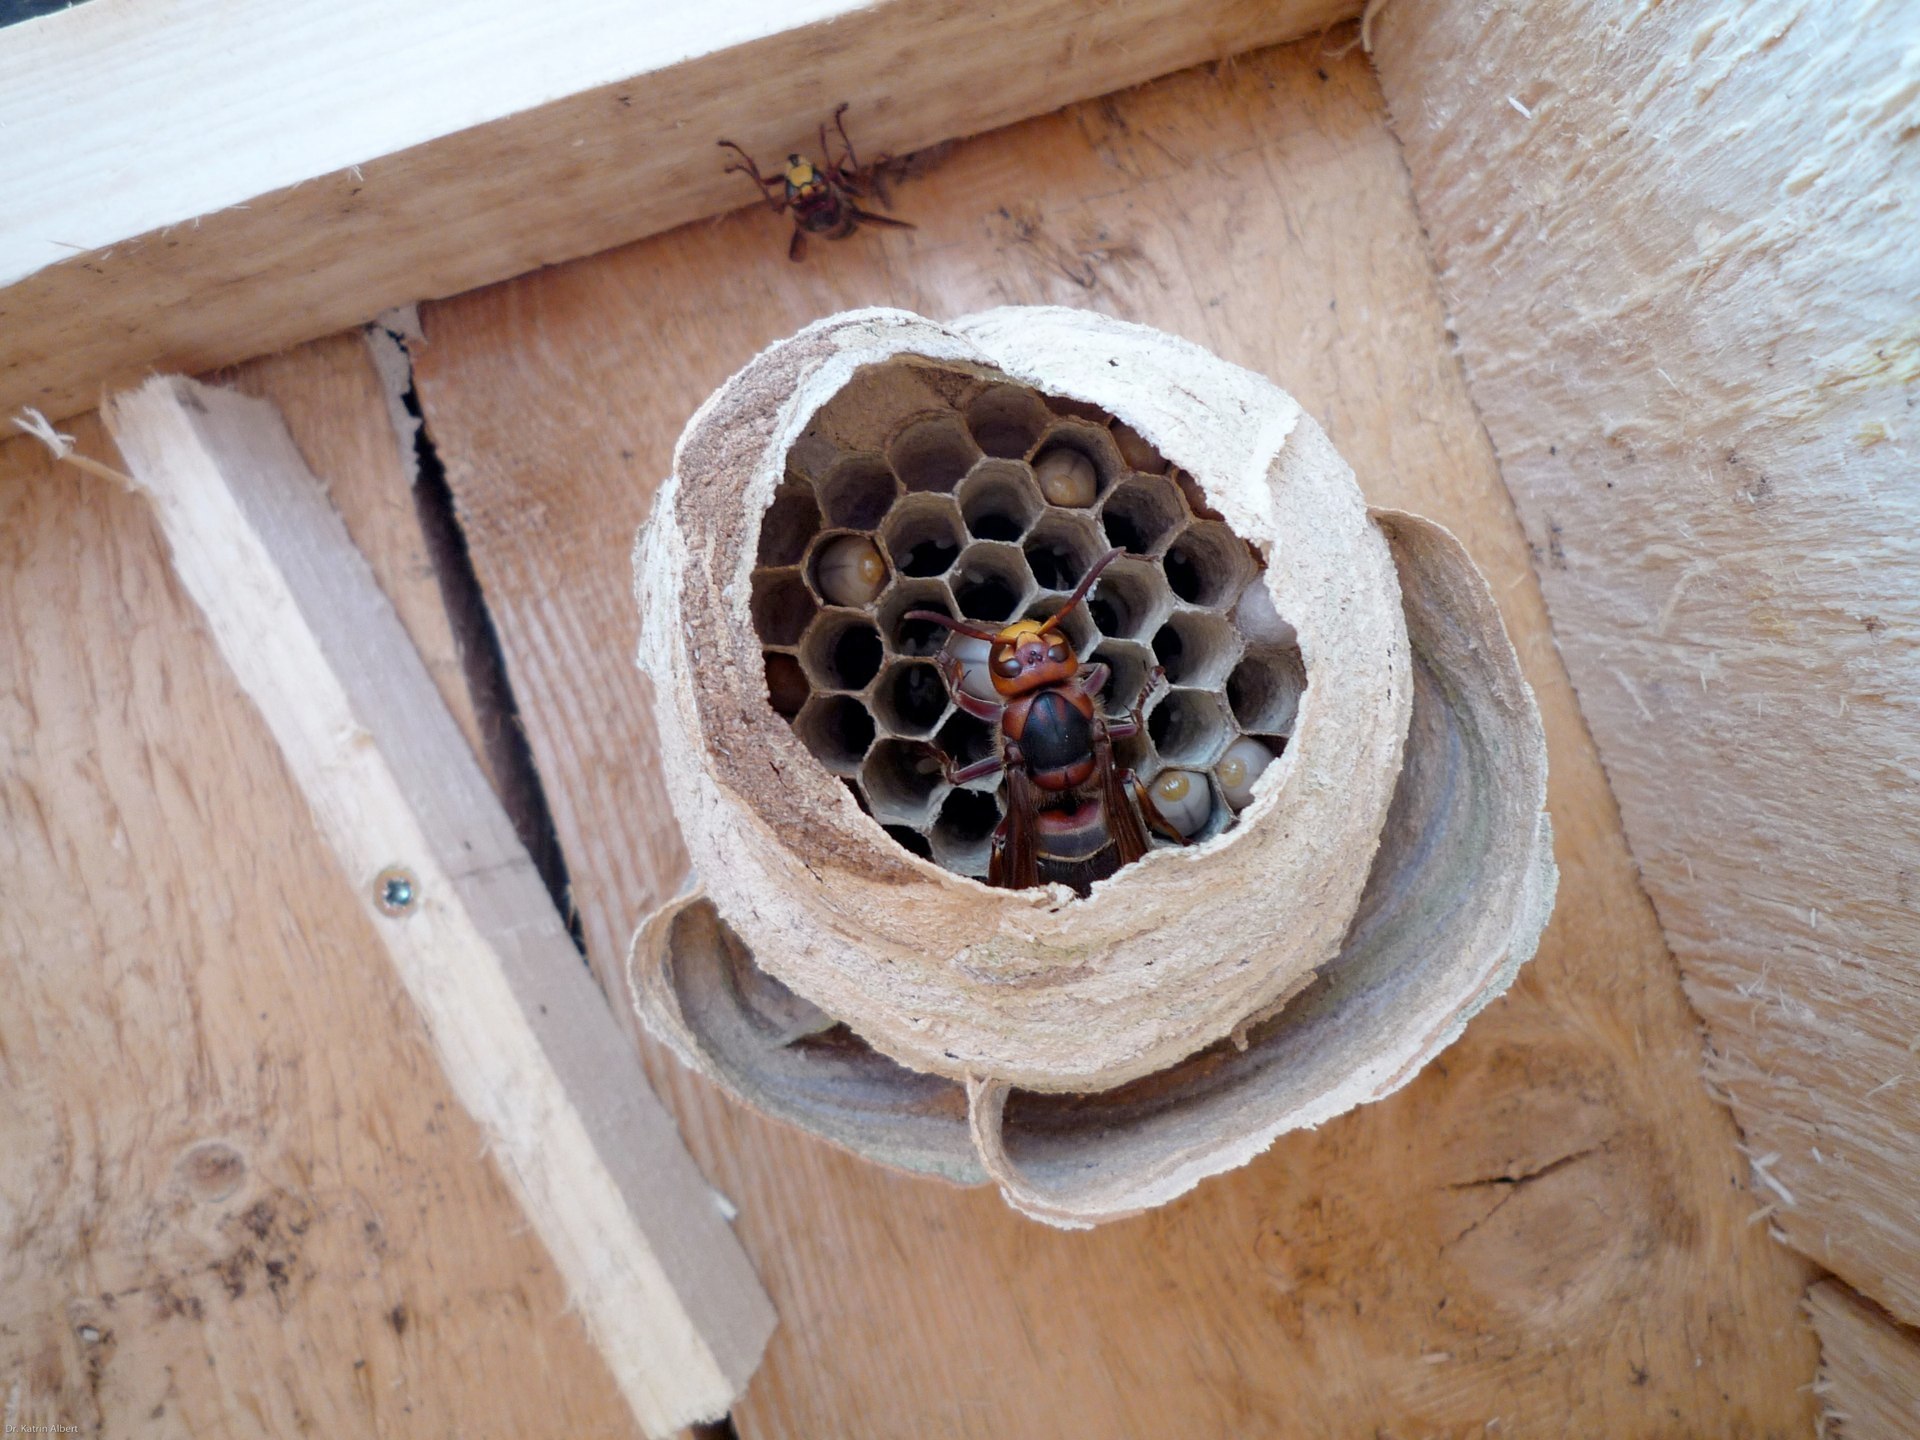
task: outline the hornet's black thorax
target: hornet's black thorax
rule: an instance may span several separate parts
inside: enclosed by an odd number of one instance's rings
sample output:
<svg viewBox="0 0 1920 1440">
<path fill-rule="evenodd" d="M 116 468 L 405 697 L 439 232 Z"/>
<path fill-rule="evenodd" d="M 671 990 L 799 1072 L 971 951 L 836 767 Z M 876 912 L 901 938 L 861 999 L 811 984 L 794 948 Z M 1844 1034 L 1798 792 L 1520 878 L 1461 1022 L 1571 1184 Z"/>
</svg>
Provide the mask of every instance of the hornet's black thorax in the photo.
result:
<svg viewBox="0 0 1920 1440">
<path fill-rule="evenodd" d="M 1092 701 L 1081 690 L 1064 687 L 1042 689 L 1007 706 L 1003 721 L 1004 734 L 1018 745 L 1034 784 L 1043 790 L 1062 791 L 1083 783 L 1094 773 Z"/>
</svg>

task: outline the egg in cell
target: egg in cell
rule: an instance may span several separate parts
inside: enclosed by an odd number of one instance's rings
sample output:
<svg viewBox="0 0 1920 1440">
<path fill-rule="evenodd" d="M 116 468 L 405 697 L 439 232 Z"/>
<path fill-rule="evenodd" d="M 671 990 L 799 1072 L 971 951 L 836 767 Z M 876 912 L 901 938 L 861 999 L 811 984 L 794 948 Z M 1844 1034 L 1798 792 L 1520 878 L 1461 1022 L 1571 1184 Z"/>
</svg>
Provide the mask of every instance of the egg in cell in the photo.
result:
<svg viewBox="0 0 1920 1440">
<path fill-rule="evenodd" d="M 1254 737 L 1243 736 L 1232 744 L 1214 769 L 1232 808 L 1237 812 L 1252 802 L 1254 783 L 1275 758 L 1273 749 Z"/>
<path fill-rule="evenodd" d="M 887 577 L 886 563 L 870 540 L 862 535 L 845 535 L 831 541 L 820 552 L 815 573 L 817 585 L 823 597 L 833 604 L 854 607 L 869 604 L 885 585 Z"/>
<path fill-rule="evenodd" d="M 954 633 L 947 642 L 946 652 L 962 663 L 963 669 L 961 689 L 976 698 L 998 704 L 1003 700 L 993 686 L 989 668 L 990 642 Z"/>
<path fill-rule="evenodd" d="M 1162 817 L 1185 837 L 1191 837 L 1206 825 L 1212 810 L 1211 790 L 1203 774 L 1182 769 L 1169 769 L 1162 772 L 1149 787 L 1154 807 Z"/>
<path fill-rule="evenodd" d="M 1040 490 L 1047 501 L 1055 506 L 1084 507 L 1092 504 L 1097 494 L 1097 473 L 1090 459 L 1079 451 L 1066 446 L 1055 446 L 1036 459 L 1035 472 Z"/>
</svg>

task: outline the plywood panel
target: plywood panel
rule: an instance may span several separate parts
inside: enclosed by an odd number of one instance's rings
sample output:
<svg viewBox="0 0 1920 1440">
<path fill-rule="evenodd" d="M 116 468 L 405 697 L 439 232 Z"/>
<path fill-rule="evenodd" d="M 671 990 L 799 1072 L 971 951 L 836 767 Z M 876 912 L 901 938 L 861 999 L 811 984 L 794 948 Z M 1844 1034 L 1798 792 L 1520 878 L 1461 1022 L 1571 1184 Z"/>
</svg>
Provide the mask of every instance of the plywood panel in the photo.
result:
<svg viewBox="0 0 1920 1440">
<path fill-rule="evenodd" d="M 1529 554 L 1455 365 L 1399 154 L 1364 60 L 1306 43 L 1079 107 L 965 144 L 897 197 L 918 232 L 859 236 L 790 266 L 780 222 L 748 212 L 426 309 L 416 372 L 428 425 L 448 470 L 567 852 L 593 964 L 611 987 L 636 920 L 676 884 L 686 862 L 653 774 L 645 699 L 634 671 L 628 547 L 685 419 L 708 391 L 763 344 L 837 308 L 896 303 L 941 318 L 1008 301 L 1086 305 L 1179 332 L 1286 385 L 1327 426 L 1376 502 L 1424 511 L 1456 529 L 1488 570 L 1547 719 L 1563 882 L 1557 919 L 1519 984 L 1417 1083 L 1155 1213 L 1084 1235 L 1061 1235 L 1009 1214 L 994 1195 L 893 1176 L 741 1112 L 649 1050 L 697 1153 L 741 1207 L 740 1228 L 784 1317 L 736 1420 L 744 1440 L 776 1436 L 1807 1434 L 1815 1347 L 1798 1313 L 1805 1267 L 1766 1238 L 1727 1117 L 1699 1084 L 1699 1041 L 1550 637 Z"/>
<path fill-rule="evenodd" d="M 450 1094 L 418 1017 L 322 843 L 272 741 L 176 585 L 145 503 L 53 466 L 30 440 L 0 445 L 0 726 L 8 759 L 0 783 L 0 1092 L 0 1403 L 10 1424 L 71 1425 L 111 1435 L 636 1434 L 627 1409 L 467 1117 Z M 385 432 L 386 414 L 355 340 L 287 360 L 276 380 L 336 402 L 294 417 L 308 455 L 334 457 Z M 407 480 L 376 441 L 362 459 L 403 490 Z M 91 454 L 112 453 L 91 421 L 74 428 Z"/>
<path fill-rule="evenodd" d="M 1920 830 L 1912 797 L 1920 754 L 1920 569 L 1916 569 L 1915 420 L 1920 404 L 1920 91 L 1914 69 L 1920 17 L 1910 6 L 1765 4 L 1562 8 L 1551 25 L 1480 3 L 1388 6 L 1375 25 L 1379 60 L 1472 385 L 1539 563 L 1560 642 L 1620 801 L 1634 854 L 1712 1041 L 1710 1074 L 1731 1098 L 1778 1226 L 1791 1242 L 1911 1323 L 1920 1317 Z"/>
<path fill-rule="evenodd" d="M 1920 1333 L 1899 1325 L 1843 1285 L 1828 1279 L 1812 1286 L 1807 1304 L 1822 1346 L 1820 1390 L 1826 1434 L 1836 1440 L 1909 1440 L 1920 1431 Z"/>
</svg>

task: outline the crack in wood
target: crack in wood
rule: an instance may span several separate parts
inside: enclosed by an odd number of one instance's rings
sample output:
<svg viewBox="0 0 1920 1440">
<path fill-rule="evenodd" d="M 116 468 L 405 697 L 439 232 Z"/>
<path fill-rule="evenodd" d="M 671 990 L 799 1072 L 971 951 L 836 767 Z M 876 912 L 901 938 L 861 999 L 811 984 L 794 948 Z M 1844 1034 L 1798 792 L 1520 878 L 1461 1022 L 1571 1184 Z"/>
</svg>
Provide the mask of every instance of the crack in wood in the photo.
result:
<svg viewBox="0 0 1920 1440">
<path fill-rule="evenodd" d="M 1596 1144 L 1567 1154 L 1528 1170 L 1450 1184 L 1446 1188 L 1450 1190 L 1468 1190 L 1491 1186 L 1506 1187 L 1505 1192 L 1485 1212 L 1440 1247 L 1443 1252 L 1462 1242 L 1497 1214 L 1527 1186 L 1604 1150 L 1605 1144 Z"/>
</svg>

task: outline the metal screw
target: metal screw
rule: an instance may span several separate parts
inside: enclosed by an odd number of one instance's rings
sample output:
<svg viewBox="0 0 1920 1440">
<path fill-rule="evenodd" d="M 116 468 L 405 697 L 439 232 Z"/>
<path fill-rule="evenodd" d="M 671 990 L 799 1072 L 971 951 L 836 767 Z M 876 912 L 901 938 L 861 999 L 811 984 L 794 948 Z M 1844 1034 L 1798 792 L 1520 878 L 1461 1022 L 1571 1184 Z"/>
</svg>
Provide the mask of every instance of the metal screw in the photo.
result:
<svg viewBox="0 0 1920 1440">
<path fill-rule="evenodd" d="M 407 914 L 416 904 L 419 893 L 418 883 L 413 873 L 401 866 L 390 866 L 376 876 L 373 889 L 376 905 L 386 915 L 397 917 Z"/>
</svg>

